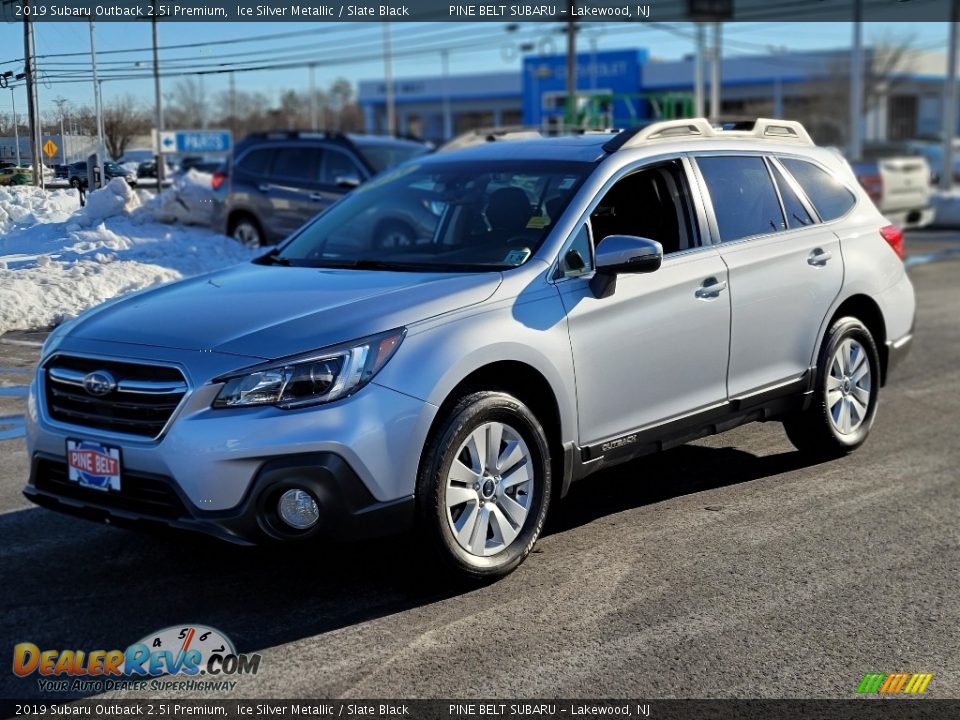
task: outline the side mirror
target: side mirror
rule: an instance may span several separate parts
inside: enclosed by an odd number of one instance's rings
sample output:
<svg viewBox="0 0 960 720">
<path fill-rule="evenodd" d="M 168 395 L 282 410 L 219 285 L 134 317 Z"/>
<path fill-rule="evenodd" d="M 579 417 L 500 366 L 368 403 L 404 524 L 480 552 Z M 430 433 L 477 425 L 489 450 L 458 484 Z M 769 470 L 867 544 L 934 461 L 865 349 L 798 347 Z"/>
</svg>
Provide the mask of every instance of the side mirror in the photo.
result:
<svg viewBox="0 0 960 720">
<path fill-rule="evenodd" d="M 616 286 L 616 278 L 618 274 L 655 272 L 661 265 L 663 257 L 663 249 L 659 242 L 647 238 L 625 235 L 611 235 L 604 238 L 599 244 L 595 252 L 595 265 L 596 271 L 590 282 L 590 286 L 596 298 L 603 298 L 612 294 Z"/>
<path fill-rule="evenodd" d="M 659 242 L 641 237 L 625 235 L 609 235 L 601 241 L 596 251 L 596 271 L 603 274 L 612 275 L 624 273 L 646 273 L 656 271 L 661 265 L 663 257 L 663 249 Z"/>
<path fill-rule="evenodd" d="M 344 188 L 356 188 L 362 183 L 358 176 L 351 174 L 338 176 L 335 179 L 336 186 Z"/>
</svg>

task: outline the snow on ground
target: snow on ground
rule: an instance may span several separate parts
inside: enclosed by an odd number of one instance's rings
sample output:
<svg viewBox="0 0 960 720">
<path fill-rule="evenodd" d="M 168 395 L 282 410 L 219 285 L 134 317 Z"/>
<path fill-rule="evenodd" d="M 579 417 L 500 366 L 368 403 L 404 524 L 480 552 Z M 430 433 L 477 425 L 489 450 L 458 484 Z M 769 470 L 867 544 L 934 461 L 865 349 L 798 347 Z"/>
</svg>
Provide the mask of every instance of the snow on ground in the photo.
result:
<svg viewBox="0 0 960 720">
<path fill-rule="evenodd" d="M 244 248 L 235 241 L 205 229 L 156 222 L 150 210 L 141 206 L 141 199 L 118 177 L 101 190 L 87 195 L 87 207 L 80 209 L 75 191 L 55 191 L 47 193 L 31 187 L 0 189 L 0 221 L 0 254 L 0 334 L 12 329 L 32 329 L 52 326 L 114 296 L 238 263 L 252 258 L 258 253 Z"/>
<path fill-rule="evenodd" d="M 28 227 L 41 223 L 59 222 L 64 220 L 80 206 L 76 191 L 60 190 L 49 192 L 30 186 L 9 187 L 0 187 L 0 236 L 13 231 L 19 227 Z"/>
</svg>

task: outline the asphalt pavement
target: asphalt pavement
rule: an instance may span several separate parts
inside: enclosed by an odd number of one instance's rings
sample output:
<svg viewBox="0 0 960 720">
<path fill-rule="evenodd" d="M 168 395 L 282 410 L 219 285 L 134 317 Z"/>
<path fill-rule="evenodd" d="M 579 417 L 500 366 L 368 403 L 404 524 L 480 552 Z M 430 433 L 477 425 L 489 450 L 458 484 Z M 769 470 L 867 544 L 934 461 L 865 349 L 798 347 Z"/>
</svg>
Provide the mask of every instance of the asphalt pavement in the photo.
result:
<svg viewBox="0 0 960 720">
<path fill-rule="evenodd" d="M 883 392 L 877 421 L 867 445 L 846 459 L 814 465 L 792 449 L 778 423 L 755 424 L 597 474 L 574 488 L 555 513 L 535 552 L 515 574 L 491 586 L 469 590 L 438 586 L 407 539 L 354 546 L 241 549 L 202 539 L 153 537 L 93 524 L 30 506 L 19 494 L 28 470 L 17 418 L 23 413 L 23 387 L 37 358 L 36 336 L 13 334 L 0 339 L 0 574 L 0 664 L 8 666 L 13 643 L 29 641 L 43 648 L 120 649 L 155 630 L 197 622 L 225 631 L 242 651 L 263 655 L 259 674 L 243 678 L 231 697 L 606 697 L 671 698 L 754 697 L 851 698 L 865 672 L 933 672 L 926 697 L 960 697 L 960 480 L 960 327 L 959 234 L 923 233 L 908 239 L 919 306 L 914 350 Z M 0 697 L 38 696 L 36 682 L 1 671 Z"/>
</svg>

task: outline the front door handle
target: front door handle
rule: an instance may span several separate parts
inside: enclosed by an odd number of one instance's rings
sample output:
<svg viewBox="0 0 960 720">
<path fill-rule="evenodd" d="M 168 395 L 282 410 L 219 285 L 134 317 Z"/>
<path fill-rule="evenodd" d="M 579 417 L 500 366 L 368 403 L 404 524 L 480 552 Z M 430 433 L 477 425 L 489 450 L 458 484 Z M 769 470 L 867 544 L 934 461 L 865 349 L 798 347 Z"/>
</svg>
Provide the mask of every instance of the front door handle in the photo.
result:
<svg viewBox="0 0 960 720">
<path fill-rule="evenodd" d="M 322 193 L 316 192 L 309 194 L 309 199 L 312 201 L 321 201 L 325 200 L 325 196 Z"/>
<path fill-rule="evenodd" d="M 832 257 L 832 253 L 828 251 L 825 251 L 820 248 L 816 248 L 809 254 L 807 261 L 811 266 L 818 267 L 823 267 Z"/>
<path fill-rule="evenodd" d="M 703 283 L 695 292 L 695 296 L 700 299 L 713 299 L 719 297 L 720 293 L 727 288 L 727 281 L 718 281 L 714 276 L 706 279 Z"/>
<path fill-rule="evenodd" d="M 267 192 L 271 189 L 271 185 L 267 183 L 261 183 L 257 185 L 257 190 L 261 192 Z"/>
</svg>

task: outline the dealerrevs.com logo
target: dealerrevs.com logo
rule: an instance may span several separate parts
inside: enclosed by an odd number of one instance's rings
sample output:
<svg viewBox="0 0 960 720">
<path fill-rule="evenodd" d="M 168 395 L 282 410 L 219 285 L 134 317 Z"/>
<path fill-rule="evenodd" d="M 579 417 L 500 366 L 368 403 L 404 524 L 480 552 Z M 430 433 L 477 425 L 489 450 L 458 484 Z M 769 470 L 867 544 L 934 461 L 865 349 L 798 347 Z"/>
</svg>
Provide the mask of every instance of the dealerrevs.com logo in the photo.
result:
<svg viewBox="0 0 960 720">
<path fill-rule="evenodd" d="M 36 676 L 39 690 L 46 692 L 101 692 L 126 689 L 151 690 L 230 691 L 238 684 L 237 676 L 258 674 L 261 660 L 260 654 L 238 654 L 229 638 L 216 629 L 199 625 L 170 627 L 149 635 L 123 650 L 103 650 L 43 649 L 28 641 L 14 646 L 13 673 L 22 678 Z"/>
</svg>

